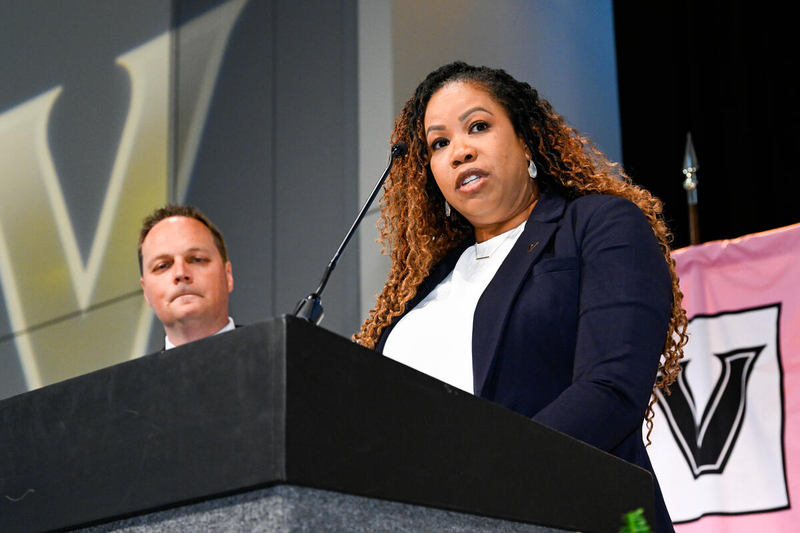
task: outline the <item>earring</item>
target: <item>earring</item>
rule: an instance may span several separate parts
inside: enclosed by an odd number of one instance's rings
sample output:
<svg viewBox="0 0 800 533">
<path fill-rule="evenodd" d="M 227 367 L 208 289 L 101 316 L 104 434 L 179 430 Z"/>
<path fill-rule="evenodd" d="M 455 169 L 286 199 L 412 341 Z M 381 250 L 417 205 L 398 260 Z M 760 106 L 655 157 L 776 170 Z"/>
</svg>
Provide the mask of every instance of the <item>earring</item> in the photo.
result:
<svg viewBox="0 0 800 533">
<path fill-rule="evenodd" d="M 533 160 L 531 159 L 529 163 L 528 169 L 528 173 L 531 179 L 536 179 L 538 172 L 537 168 Z"/>
<path fill-rule="evenodd" d="M 446 199 L 444 202 L 444 211 L 447 218 L 448 216 L 448 219 L 451 215 L 451 207 L 447 201 Z"/>
</svg>

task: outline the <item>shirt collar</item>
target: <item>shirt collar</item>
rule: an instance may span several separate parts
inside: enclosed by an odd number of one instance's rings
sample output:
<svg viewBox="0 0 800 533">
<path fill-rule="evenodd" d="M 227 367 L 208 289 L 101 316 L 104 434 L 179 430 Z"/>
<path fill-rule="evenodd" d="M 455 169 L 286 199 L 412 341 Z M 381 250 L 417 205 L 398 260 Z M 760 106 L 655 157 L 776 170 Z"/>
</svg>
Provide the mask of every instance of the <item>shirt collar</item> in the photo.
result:
<svg viewBox="0 0 800 533">
<path fill-rule="evenodd" d="M 229 331 L 234 330 L 235 328 L 235 324 L 232 318 L 229 315 L 227 324 L 221 329 L 214 334 L 215 335 Z M 165 335 L 165 351 L 177 347 L 172 343 L 170 342 L 169 338 Z"/>
</svg>

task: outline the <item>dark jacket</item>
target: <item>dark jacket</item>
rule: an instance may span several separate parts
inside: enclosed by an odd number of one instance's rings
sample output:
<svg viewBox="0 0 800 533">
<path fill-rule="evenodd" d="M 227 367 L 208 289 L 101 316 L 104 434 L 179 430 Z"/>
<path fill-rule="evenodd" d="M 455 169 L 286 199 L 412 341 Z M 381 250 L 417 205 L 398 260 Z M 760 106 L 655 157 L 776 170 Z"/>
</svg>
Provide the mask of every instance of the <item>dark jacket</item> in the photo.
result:
<svg viewBox="0 0 800 533">
<path fill-rule="evenodd" d="M 641 210 L 629 200 L 607 195 L 589 195 L 570 201 L 549 190 L 543 194 L 529 217 L 525 229 L 481 297 L 474 315 L 472 346 L 474 393 L 653 472 L 642 439 L 642 423 L 652 390 L 671 315 L 672 290 L 668 267 L 651 227 Z M 407 313 L 439 284 L 454 267 L 461 253 L 475 241 L 470 238 L 447 256 L 432 270 L 406 309 Z M 659 489 L 656 482 L 657 532 L 673 530 Z M 397 318 L 384 332 L 376 348 L 380 351 Z"/>
</svg>

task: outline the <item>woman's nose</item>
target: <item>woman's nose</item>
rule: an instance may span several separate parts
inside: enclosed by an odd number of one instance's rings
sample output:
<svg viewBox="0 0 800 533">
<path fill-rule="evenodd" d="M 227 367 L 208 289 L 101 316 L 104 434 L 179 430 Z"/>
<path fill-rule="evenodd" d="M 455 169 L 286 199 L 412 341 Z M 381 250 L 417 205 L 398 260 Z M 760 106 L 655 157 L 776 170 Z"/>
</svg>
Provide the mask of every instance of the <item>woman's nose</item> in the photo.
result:
<svg viewBox="0 0 800 533">
<path fill-rule="evenodd" d="M 475 149 L 469 141 L 465 139 L 460 138 L 450 141 L 453 145 L 451 166 L 454 168 L 464 163 L 472 161 L 478 155 Z"/>
</svg>

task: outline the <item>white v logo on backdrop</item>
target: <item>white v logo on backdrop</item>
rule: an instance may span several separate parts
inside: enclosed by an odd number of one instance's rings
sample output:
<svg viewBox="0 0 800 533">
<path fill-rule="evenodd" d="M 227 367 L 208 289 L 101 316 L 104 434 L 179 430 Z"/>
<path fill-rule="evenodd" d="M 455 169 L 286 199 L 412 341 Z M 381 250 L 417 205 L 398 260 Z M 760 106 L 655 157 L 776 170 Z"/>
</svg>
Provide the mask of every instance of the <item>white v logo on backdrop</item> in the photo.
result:
<svg viewBox="0 0 800 533">
<path fill-rule="evenodd" d="M 142 217 L 167 200 L 169 184 L 170 39 L 178 39 L 183 53 L 180 58 L 182 73 L 197 84 L 184 100 L 180 94 L 176 104 L 191 115 L 186 127 L 178 130 L 177 155 L 178 162 L 174 200 L 184 200 L 228 38 L 246 0 L 231 0 L 180 27 L 174 36 L 168 32 L 118 57 L 117 62 L 129 74 L 131 101 L 88 258 L 84 265 L 48 144 L 48 127 L 52 108 L 62 90 L 59 86 L 0 114 L 0 279 L 14 339 L 29 390 L 143 354 L 152 323 L 152 314 L 140 296 L 134 247 Z"/>
</svg>

